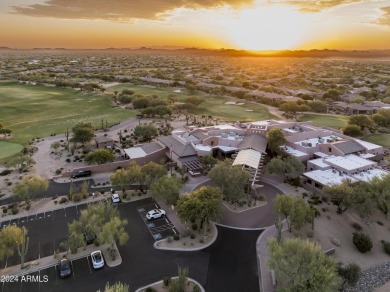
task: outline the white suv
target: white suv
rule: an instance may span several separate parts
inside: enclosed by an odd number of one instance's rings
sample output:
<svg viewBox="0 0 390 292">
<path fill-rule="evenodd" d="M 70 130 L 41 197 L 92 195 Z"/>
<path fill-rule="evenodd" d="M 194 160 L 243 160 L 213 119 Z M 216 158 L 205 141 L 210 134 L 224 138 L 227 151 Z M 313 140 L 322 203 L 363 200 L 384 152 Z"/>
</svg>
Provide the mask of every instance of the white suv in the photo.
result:
<svg viewBox="0 0 390 292">
<path fill-rule="evenodd" d="M 165 216 L 166 214 L 166 212 L 164 210 L 160 209 L 154 209 L 152 210 L 148 212 L 147 212 L 146 217 L 149 221 L 150 220 L 161 218 Z"/>
</svg>

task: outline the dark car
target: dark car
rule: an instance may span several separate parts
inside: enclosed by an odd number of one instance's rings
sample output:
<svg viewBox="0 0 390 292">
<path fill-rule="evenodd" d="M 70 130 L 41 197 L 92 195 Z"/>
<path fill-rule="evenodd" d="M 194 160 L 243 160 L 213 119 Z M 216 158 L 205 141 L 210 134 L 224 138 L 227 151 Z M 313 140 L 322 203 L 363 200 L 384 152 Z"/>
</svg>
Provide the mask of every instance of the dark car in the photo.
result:
<svg viewBox="0 0 390 292">
<path fill-rule="evenodd" d="M 92 172 L 88 170 L 84 171 L 80 171 L 72 175 L 72 178 L 76 179 L 77 178 L 87 177 L 91 176 Z"/>
<path fill-rule="evenodd" d="M 92 244 L 96 238 L 96 235 L 94 234 L 90 234 L 84 233 L 84 239 L 87 245 Z"/>
<path fill-rule="evenodd" d="M 67 259 L 62 259 L 59 264 L 59 273 L 61 278 L 65 278 L 70 276 L 72 272 L 71 267 L 70 261 Z"/>
</svg>

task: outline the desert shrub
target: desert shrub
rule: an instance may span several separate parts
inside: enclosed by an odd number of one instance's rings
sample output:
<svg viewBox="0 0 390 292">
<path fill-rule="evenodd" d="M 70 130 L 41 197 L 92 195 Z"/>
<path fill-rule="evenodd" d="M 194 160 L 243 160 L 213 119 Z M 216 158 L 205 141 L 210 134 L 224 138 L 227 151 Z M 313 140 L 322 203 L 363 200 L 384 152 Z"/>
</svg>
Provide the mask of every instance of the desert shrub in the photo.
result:
<svg viewBox="0 0 390 292">
<path fill-rule="evenodd" d="M 354 244 L 361 253 L 363 253 L 367 252 L 371 250 L 373 246 L 371 238 L 367 235 L 362 233 L 353 233 L 353 242 Z"/>
<path fill-rule="evenodd" d="M 195 223 L 193 223 L 192 226 L 192 230 L 196 231 L 198 228 L 197 224 Z"/>
<path fill-rule="evenodd" d="M 70 157 L 69 159 L 68 157 L 66 160 L 67 163 L 70 163 L 71 161 Z"/>
<path fill-rule="evenodd" d="M 1 173 L 0 171 L 0 176 L 5 176 L 11 173 L 12 171 L 8 169 L 3 170 Z"/>
<path fill-rule="evenodd" d="M 156 290 L 150 287 L 146 288 L 145 292 L 156 292 Z"/>
<path fill-rule="evenodd" d="M 56 176 L 57 175 L 61 174 L 62 170 L 61 169 L 57 169 L 55 172 Z"/>
<path fill-rule="evenodd" d="M 164 285 L 164 286 L 168 287 L 170 284 L 172 279 L 170 278 L 172 277 L 164 277 L 163 281 Z"/>
<path fill-rule="evenodd" d="M 13 207 L 15 208 L 12 208 L 11 213 L 12 211 L 13 216 L 14 215 L 18 214 L 19 210 L 17 207 Z"/>
<path fill-rule="evenodd" d="M 72 196 L 72 200 L 75 202 L 80 202 L 82 198 L 81 194 L 77 193 Z"/>
<path fill-rule="evenodd" d="M 3 211 L 4 214 L 7 213 L 8 209 L 6 208 L 4 208 Z"/>
<path fill-rule="evenodd" d="M 195 238 L 195 234 L 192 233 L 190 236 L 191 239 L 194 239 Z"/>
<path fill-rule="evenodd" d="M 68 199 L 66 197 L 62 197 L 59 202 L 61 204 L 68 202 Z"/>
<path fill-rule="evenodd" d="M 355 222 L 351 224 L 351 228 L 352 226 L 355 230 L 359 231 L 362 231 L 363 227 L 359 224 Z"/>
<path fill-rule="evenodd" d="M 10 182 L 9 180 L 7 183 L 7 186 L 11 186 L 12 184 L 11 180 Z"/>
<path fill-rule="evenodd" d="M 26 211 L 30 210 L 31 206 L 31 205 L 32 204 L 28 203 L 25 208 L 25 210 L 28 210 Z"/>
<path fill-rule="evenodd" d="M 200 292 L 201 291 L 198 285 L 196 285 L 194 286 L 192 291 L 195 292 Z"/>
<path fill-rule="evenodd" d="M 56 204 L 59 202 L 56 200 L 52 201 Z"/>
<path fill-rule="evenodd" d="M 386 254 L 390 255 L 390 242 L 383 240 L 381 240 L 382 245 L 384 250 Z"/>
<path fill-rule="evenodd" d="M 178 240 L 180 239 L 180 235 L 178 234 L 174 234 L 173 237 L 173 239 L 177 241 Z"/>
<path fill-rule="evenodd" d="M 327 196 L 322 196 L 321 198 L 323 202 L 327 203 L 329 199 L 328 198 Z"/>
<path fill-rule="evenodd" d="M 385 224 L 381 221 L 377 221 L 377 224 L 383 226 Z"/>
</svg>

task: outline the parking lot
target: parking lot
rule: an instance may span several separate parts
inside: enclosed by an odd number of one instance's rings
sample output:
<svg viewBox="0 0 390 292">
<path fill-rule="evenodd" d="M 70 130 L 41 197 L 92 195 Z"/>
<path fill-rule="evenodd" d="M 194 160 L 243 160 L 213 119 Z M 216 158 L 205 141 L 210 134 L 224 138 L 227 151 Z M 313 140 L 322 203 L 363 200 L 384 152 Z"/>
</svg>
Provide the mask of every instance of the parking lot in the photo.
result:
<svg viewBox="0 0 390 292">
<path fill-rule="evenodd" d="M 109 269 L 106 265 L 101 269 L 97 270 L 93 269 L 90 256 L 71 261 L 72 273 L 69 277 L 62 279 L 59 276 L 58 265 L 29 274 L 33 278 L 19 277 L 18 280 L 11 283 L 2 283 L 1 292 L 24 291 L 52 291 L 63 290 L 73 285 L 77 285 L 78 280 L 88 281 L 89 278 L 99 277 L 103 273 Z"/>
<path fill-rule="evenodd" d="M 154 209 L 160 209 L 160 206 L 156 203 L 152 203 L 154 204 L 150 204 L 138 207 L 137 210 L 155 241 L 160 240 L 166 238 L 175 234 L 179 234 L 178 230 L 174 226 L 167 216 L 165 216 L 158 219 L 152 220 L 149 221 L 146 217 L 147 212 Z"/>
</svg>

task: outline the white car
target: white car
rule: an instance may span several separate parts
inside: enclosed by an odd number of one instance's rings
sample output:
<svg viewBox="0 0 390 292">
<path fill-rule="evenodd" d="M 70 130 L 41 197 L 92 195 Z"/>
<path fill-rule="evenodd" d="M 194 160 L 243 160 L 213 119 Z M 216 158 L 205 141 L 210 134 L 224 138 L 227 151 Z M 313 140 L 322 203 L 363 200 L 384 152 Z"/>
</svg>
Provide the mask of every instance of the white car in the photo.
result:
<svg viewBox="0 0 390 292">
<path fill-rule="evenodd" d="M 146 217 L 149 221 L 150 220 L 161 218 L 165 216 L 166 214 L 166 212 L 164 210 L 160 209 L 154 209 L 152 210 L 148 212 L 147 212 Z"/>
<path fill-rule="evenodd" d="M 99 250 L 98 250 L 91 253 L 91 257 L 94 270 L 95 269 L 99 269 L 103 267 L 104 265 L 104 259 L 101 251 Z"/>
<path fill-rule="evenodd" d="M 120 202 L 120 198 L 118 194 L 114 193 L 111 198 L 113 203 L 119 203 Z"/>
</svg>

